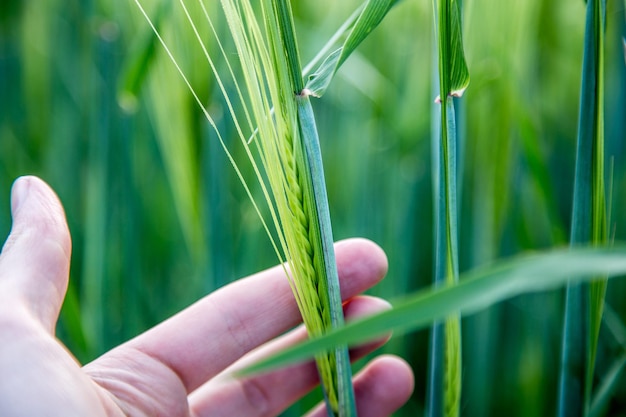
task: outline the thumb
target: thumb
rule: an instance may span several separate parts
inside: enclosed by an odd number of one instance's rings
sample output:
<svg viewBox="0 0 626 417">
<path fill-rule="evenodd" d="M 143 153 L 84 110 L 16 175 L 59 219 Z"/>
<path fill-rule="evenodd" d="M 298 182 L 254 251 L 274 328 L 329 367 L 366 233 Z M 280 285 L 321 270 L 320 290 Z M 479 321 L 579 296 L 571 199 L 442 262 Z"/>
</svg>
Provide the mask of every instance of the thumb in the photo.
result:
<svg viewBox="0 0 626 417">
<path fill-rule="evenodd" d="M 11 232 L 0 254 L 0 300 L 4 298 L 0 304 L 7 306 L 25 307 L 49 332 L 53 333 L 67 287 L 71 249 L 71 240 L 63 209 L 59 200 L 52 189 L 37 177 L 21 177 L 15 181 L 12 189 L 11 206 L 13 222 Z"/>
</svg>

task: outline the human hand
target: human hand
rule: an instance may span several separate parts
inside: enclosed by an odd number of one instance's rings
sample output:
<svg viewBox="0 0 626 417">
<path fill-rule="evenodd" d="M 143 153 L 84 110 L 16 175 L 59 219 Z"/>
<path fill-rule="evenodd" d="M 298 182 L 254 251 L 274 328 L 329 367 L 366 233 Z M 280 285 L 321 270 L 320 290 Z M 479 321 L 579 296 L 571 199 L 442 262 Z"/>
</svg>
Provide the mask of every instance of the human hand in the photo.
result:
<svg viewBox="0 0 626 417">
<path fill-rule="evenodd" d="M 62 207 L 52 190 L 35 176 L 17 179 L 12 192 L 13 228 L 0 256 L 0 408 L 4 417 L 25 416 L 95 417 L 100 416 L 275 416 L 311 389 L 318 382 L 314 363 L 301 364 L 262 375 L 239 379 L 229 376 L 233 370 L 306 337 L 302 327 L 277 337 L 300 322 L 300 317 L 282 268 L 276 267 L 238 281 L 207 296 L 163 323 L 105 354 L 82 368 L 53 334 L 68 283 L 71 242 Z M 388 267 L 383 251 L 368 240 L 354 239 L 337 244 L 336 249 L 339 274 L 347 318 L 371 313 L 387 307 L 381 299 L 357 295 L 382 279 Z M 413 390 L 413 376 L 409 366 L 400 359 L 390 355 L 373 359 L 355 378 L 355 394 L 360 417 L 379 417 L 391 414 L 407 400 Z M 369 352 L 383 342 L 378 342 L 353 350 L 353 357 Z M 321 405 L 309 414 L 316 417 L 326 415 Z"/>
</svg>

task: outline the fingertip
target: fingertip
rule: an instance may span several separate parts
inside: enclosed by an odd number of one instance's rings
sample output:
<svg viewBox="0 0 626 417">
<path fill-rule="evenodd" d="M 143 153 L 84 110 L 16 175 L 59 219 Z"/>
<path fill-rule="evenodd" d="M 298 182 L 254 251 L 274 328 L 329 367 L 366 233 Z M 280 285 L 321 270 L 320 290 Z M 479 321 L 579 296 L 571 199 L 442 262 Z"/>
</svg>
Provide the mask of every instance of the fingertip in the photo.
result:
<svg viewBox="0 0 626 417">
<path fill-rule="evenodd" d="M 32 177 L 24 176 L 16 179 L 13 184 L 11 191 L 11 211 L 14 217 L 17 213 L 22 204 L 22 202 L 26 199 L 31 180 L 29 179 Z"/>
<path fill-rule="evenodd" d="M 342 288 L 342 297 L 347 298 L 356 293 L 352 290 L 354 287 L 358 288 L 357 293 L 362 291 L 374 285 L 383 279 L 387 272 L 388 268 L 388 262 L 386 254 L 380 246 L 369 240 L 362 238 L 352 238 L 336 243 L 337 265 Z"/>
<path fill-rule="evenodd" d="M 344 305 L 344 314 L 349 321 L 375 314 L 390 309 L 391 305 L 388 301 L 381 298 L 367 295 L 362 295 L 352 299 Z"/>
<path fill-rule="evenodd" d="M 354 389 L 357 413 L 361 417 L 383 417 L 390 416 L 404 405 L 409 399 L 414 389 L 414 376 L 410 365 L 402 359 L 393 355 L 382 355 L 372 360 L 354 379 Z M 307 415 L 307 417 L 322 417 L 327 415 L 325 404 L 320 404 Z"/>
<path fill-rule="evenodd" d="M 375 372 L 382 372 L 378 377 L 382 379 L 387 379 L 391 383 L 386 385 L 383 392 L 390 396 L 394 396 L 404 403 L 412 395 L 414 388 L 414 376 L 413 371 L 410 365 L 407 361 L 400 357 L 393 355 L 382 355 L 375 359 L 373 366 L 375 366 Z M 372 378 L 375 380 L 378 378 Z"/>
<path fill-rule="evenodd" d="M 344 307 L 344 313 L 347 323 L 391 309 L 391 304 L 383 299 L 376 297 L 361 295 L 350 300 Z M 384 345 L 391 338 L 391 333 L 377 336 L 376 338 L 363 344 L 361 344 L 350 349 L 350 356 L 353 361 L 361 358 Z"/>
<path fill-rule="evenodd" d="M 388 262 L 386 254 L 380 246 L 371 240 L 364 238 L 358 237 L 342 240 L 337 243 L 337 249 L 346 252 L 348 256 L 366 263 L 377 271 L 382 278 L 386 273 L 388 269 Z"/>
<path fill-rule="evenodd" d="M 59 243 L 68 258 L 71 250 L 71 241 L 63 207 L 57 195 L 47 183 L 35 176 L 23 176 L 16 179 L 12 187 L 11 198 L 12 215 L 13 219 L 12 236 L 16 231 L 19 236 L 25 229 L 36 229 L 43 238 L 52 237 Z"/>
<path fill-rule="evenodd" d="M 401 358 L 391 355 L 381 355 L 368 364 L 366 368 L 355 378 L 355 392 L 358 414 L 363 417 L 377 417 L 390 415 L 396 411 L 408 401 L 414 389 L 414 377 L 413 372 L 409 364 Z"/>
</svg>

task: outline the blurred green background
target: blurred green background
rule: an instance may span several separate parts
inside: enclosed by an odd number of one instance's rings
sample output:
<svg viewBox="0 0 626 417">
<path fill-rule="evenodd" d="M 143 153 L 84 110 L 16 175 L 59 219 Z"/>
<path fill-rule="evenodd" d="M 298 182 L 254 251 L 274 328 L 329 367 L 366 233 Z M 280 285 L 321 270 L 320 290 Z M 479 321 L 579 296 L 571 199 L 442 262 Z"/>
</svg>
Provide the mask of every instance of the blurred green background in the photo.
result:
<svg viewBox="0 0 626 417">
<path fill-rule="evenodd" d="M 0 5 L 0 236 L 10 231 L 9 189 L 17 175 L 36 174 L 52 185 L 63 201 L 73 238 L 71 283 L 59 327 L 59 336 L 83 363 L 136 335 L 223 284 L 276 263 L 276 257 L 256 215 L 206 120 L 132 0 L 1 0 Z M 527 0 L 520 2 L 469 0 L 464 2 L 466 52 L 472 80 L 460 106 L 461 145 L 460 254 L 461 271 L 518 252 L 568 244 L 585 10 L 583 0 Z M 379 243 L 389 255 L 390 267 L 387 279 L 371 292 L 391 299 L 429 285 L 432 278 L 432 225 L 431 132 L 433 48 L 432 5 L 429 1 L 401 1 L 342 68 L 324 97 L 314 102 L 322 144 L 335 237 L 365 236 Z M 564 295 L 557 291 L 514 299 L 463 320 L 463 416 L 548 416 L 555 412 Z M 606 147 L 612 174 L 610 231 L 615 240 L 626 240 L 626 75 L 622 37 L 626 34 L 625 2 L 609 0 L 607 16 L 606 113 Z M 144 1 L 228 142 L 237 140 L 204 57 L 176 1 Z M 359 3 L 355 1 L 309 0 L 293 3 L 303 60 L 309 61 Z M 406 357 L 417 373 L 414 397 L 397 416 L 422 415 L 425 396 L 428 332 L 394 337 L 384 350 Z M 625 350 L 613 332 L 602 329 L 597 374 L 604 375 L 614 358 Z M 626 281 L 610 281 L 607 301 L 617 322 L 626 320 Z M 607 415 L 626 415 L 626 388 L 619 388 Z M 233 144 L 235 157 L 244 171 L 250 171 L 244 154 Z M 199 28 L 211 51 L 216 51 L 206 23 Z M 284 414 L 300 416 L 312 398 Z M 218 32 L 225 34 L 225 22 L 217 17 Z M 199 7 L 189 2 L 194 16 L 200 16 Z"/>
</svg>

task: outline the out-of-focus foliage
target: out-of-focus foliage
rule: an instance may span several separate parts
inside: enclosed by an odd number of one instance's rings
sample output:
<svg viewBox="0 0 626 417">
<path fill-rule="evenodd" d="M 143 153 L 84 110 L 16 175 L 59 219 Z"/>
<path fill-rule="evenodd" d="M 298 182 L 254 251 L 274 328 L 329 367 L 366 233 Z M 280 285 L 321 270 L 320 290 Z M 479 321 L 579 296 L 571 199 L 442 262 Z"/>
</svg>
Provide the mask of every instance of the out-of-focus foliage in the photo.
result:
<svg viewBox="0 0 626 417">
<path fill-rule="evenodd" d="M 160 47 L 149 53 L 151 31 L 133 3 L 110 0 L 36 0 L 24 2 L 0 1 L 0 234 L 6 235 L 10 229 L 9 192 L 13 179 L 28 172 L 41 176 L 56 189 L 65 207 L 74 242 L 70 290 L 59 327 L 59 335 L 83 362 L 153 325 L 225 283 L 276 263 L 275 255 L 255 213 L 217 141 L 178 74 Z M 473 82 L 464 94 L 460 125 L 465 137 L 459 148 L 460 166 L 459 256 L 461 271 L 505 255 L 565 244 L 569 235 L 585 10 L 584 2 L 568 0 L 508 2 L 475 0 L 463 2 L 465 52 Z M 432 4 L 408 0 L 396 4 L 373 34 L 347 60 L 322 99 L 314 101 L 324 159 L 335 237 L 366 236 L 378 242 L 389 254 L 389 277 L 372 292 L 391 298 L 430 284 L 433 260 L 430 142 L 433 57 Z M 461 414 L 469 416 L 528 416 L 555 415 L 562 321 L 562 290 L 518 298 L 463 320 L 463 387 Z M 626 239 L 626 130 L 626 78 L 622 38 L 626 31 L 623 2 L 608 1 L 606 44 L 606 154 L 613 169 L 609 234 L 617 240 Z M 178 60 L 227 139 L 235 137 L 203 54 L 179 7 L 164 0 L 145 1 L 152 16 L 162 12 L 161 27 Z M 355 1 L 295 1 L 296 26 L 303 62 L 311 59 L 359 3 Z M 601 329 L 596 375 L 606 375 L 624 350 L 614 330 L 626 319 L 626 285 L 621 279 L 608 283 L 607 301 L 614 315 L 610 325 Z M 421 415 L 425 400 L 427 332 L 392 339 L 385 349 L 407 358 L 416 372 L 416 394 L 398 416 Z M 626 408 L 624 385 L 620 383 L 608 405 L 613 411 Z M 207 24 L 199 27 L 210 49 L 216 47 Z M 233 152 L 245 172 L 245 156 L 233 144 Z M 188 2 L 194 17 L 202 14 L 198 3 Z M 300 415 L 307 403 L 293 408 L 292 415 Z M 128 100 L 127 80 L 136 99 Z"/>
</svg>

